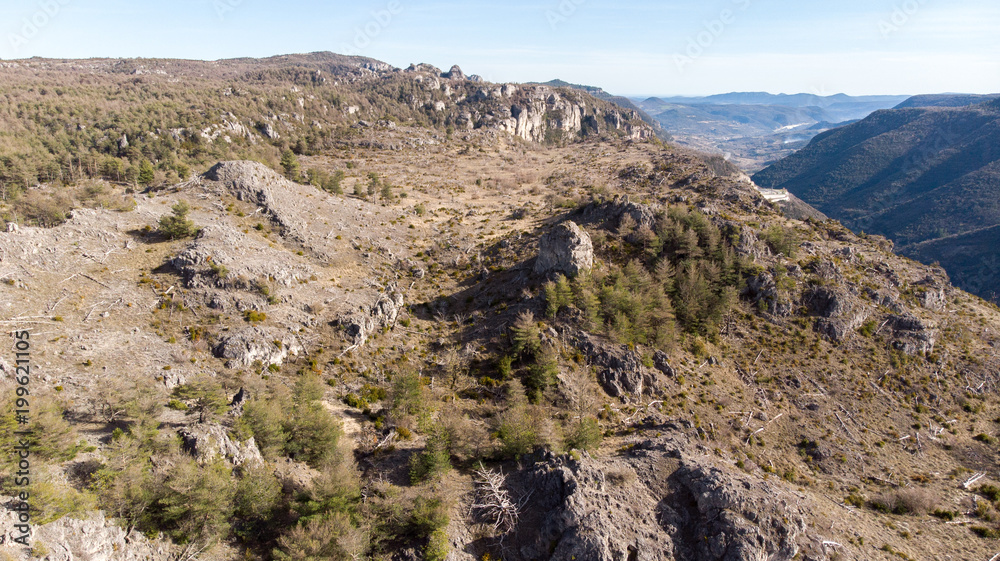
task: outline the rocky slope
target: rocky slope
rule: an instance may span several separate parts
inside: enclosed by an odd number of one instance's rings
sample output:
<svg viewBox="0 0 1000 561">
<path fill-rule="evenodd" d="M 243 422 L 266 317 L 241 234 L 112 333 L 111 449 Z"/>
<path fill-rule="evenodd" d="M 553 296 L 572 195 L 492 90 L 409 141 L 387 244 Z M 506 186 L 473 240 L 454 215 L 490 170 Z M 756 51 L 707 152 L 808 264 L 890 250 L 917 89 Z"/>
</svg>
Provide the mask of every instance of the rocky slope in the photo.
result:
<svg viewBox="0 0 1000 561">
<path fill-rule="evenodd" d="M 186 179 L 192 169 L 199 173 L 223 159 L 258 159 L 276 165 L 284 149 L 291 148 L 299 155 L 329 150 L 358 131 L 372 126 L 417 126 L 425 134 L 408 139 L 407 146 L 439 141 L 451 131 L 475 131 L 533 142 L 559 143 L 603 135 L 636 139 L 650 138 L 654 133 L 637 112 L 572 89 L 536 85 L 490 84 L 455 67 L 447 73 L 425 63 L 402 69 L 368 58 L 315 53 L 258 59 L 236 59 L 207 62 L 161 59 L 16 60 L 0 63 L 5 109 L 0 112 L 0 133 L 6 144 L 0 156 L 0 194 L 15 193 L 38 182 L 75 181 L 83 177 L 136 182 L 142 161 L 149 160 L 155 169 L 157 183 Z"/>
<path fill-rule="evenodd" d="M 695 153 L 619 137 L 566 145 L 529 145 L 500 132 L 436 138 L 418 127 L 369 123 L 344 136 L 340 150 L 301 158 L 306 166 L 344 172 L 343 191 L 378 181 L 390 189 L 342 196 L 288 180 L 260 163 L 224 160 L 193 180 L 143 192 L 129 211 L 77 209 L 63 225 L 0 233 L 1 322 L 33 333 L 34 397 L 49 438 L 38 443 L 38 460 L 54 474 L 39 494 L 35 557 L 125 559 L 199 553 L 203 558 L 542 559 L 989 559 L 996 551 L 998 432 L 996 332 L 1000 310 L 950 285 L 943 271 L 898 257 L 884 237 L 855 235 L 836 222 L 789 219 L 761 198 L 751 184 L 718 174 Z M 179 200 L 188 200 L 197 235 L 171 240 L 157 234 L 156 223 Z M 492 103 L 549 106 L 540 90 L 501 89 Z M 107 525 L 92 529 L 98 508 L 157 540 L 141 540 Z M 73 534 L 76 529 L 106 533 L 112 549 L 90 554 Z M 430 68 L 413 73 L 439 96 L 449 81 Z M 23 559 L 28 553 L 4 543 L 4 554 Z M 2 395 L 13 395 L 12 379 L 4 375 Z M 467 80 L 469 91 L 490 86 Z"/>
</svg>

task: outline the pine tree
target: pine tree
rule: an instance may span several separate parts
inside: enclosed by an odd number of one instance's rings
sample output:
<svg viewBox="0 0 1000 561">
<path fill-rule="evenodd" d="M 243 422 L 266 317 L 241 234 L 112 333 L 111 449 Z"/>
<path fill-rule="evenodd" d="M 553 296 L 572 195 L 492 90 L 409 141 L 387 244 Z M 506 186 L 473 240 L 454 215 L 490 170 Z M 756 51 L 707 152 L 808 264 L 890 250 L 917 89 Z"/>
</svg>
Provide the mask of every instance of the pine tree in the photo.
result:
<svg viewBox="0 0 1000 561">
<path fill-rule="evenodd" d="M 137 181 L 140 184 L 144 186 L 149 186 L 155 181 L 155 171 L 150 161 L 146 159 L 143 159 L 139 167 Z"/>
<path fill-rule="evenodd" d="M 159 223 L 159 232 L 166 237 L 170 239 L 176 239 L 189 237 L 198 232 L 191 220 L 187 219 L 187 215 L 190 209 L 189 205 L 184 201 L 180 201 L 172 206 L 172 214 L 161 216 Z"/>
<path fill-rule="evenodd" d="M 290 180 L 297 181 L 301 175 L 300 165 L 294 152 L 290 149 L 286 149 L 282 155 L 280 163 L 284 171 L 284 175 Z"/>
</svg>

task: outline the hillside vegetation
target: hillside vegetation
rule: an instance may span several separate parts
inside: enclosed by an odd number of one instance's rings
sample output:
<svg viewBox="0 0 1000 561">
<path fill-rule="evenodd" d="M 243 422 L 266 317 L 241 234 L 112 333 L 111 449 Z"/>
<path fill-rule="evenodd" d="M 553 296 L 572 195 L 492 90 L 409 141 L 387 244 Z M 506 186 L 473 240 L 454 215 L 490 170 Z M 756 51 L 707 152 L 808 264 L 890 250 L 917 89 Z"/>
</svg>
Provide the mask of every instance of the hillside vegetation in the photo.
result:
<svg viewBox="0 0 1000 561">
<path fill-rule="evenodd" d="M 1000 105 L 996 100 L 976 105 L 953 107 L 920 107 L 879 111 L 860 122 L 817 136 L 806 148 L 756 174 L 753 179 L 762 187 L 785 188 L 831 217 L 837 218 L 855 230 L 885 235 L 895 242 L 899 252 L 915 258 L 941 262 L 958 286 L 984 297 L 993 298 L 1000 288 L 1000 271 L 984 253 L 978 263 L 969 262 L 977 257 L 961 248 L 972 244 L 986 248 L 992 227 L 1000 223 L 1000 208 L 997 196 L 1000 172 Z"/>
<path fill-rule="evenodd" d="M 17 202 L 25 191 L 40 183 L 60 187 L 52 196 L 0 210 L 5 221 L 57 224 L 73 204 L 107 205 L 100 195 L 76 188 L 79 182 L 97 179 L 144 188 L 180 182 L 222 160 L 249 159 L 277 167 L 285 151 L 305 156 L 335 149 L 371 124 L 406 124 L 434 131 L 428 142 L 478 129 L 500 131 L 531 141 L 561 143 L 592 135 L 652 135 L 636 113 L 586 96 L 570 89 L 490 85 L 470 80 L 445 78 L 440 70 L 425 64 L 401 70 L 371 59 L 316 53 L 262 59 L 239 59 L 210 62 L 166 60 L 31 60 L 0 63 L 2 105 L 0 109 L 0 204 Z"/>
<path fill-rule="evenodd" d="M 99 553 L 108 559 L 565 560 L 917 559 L 938 558 L 988 559 L 996 554 L 1000 525 L 998 308 L 949 284 L 943 270 L 896 256 L 885 237 L 855 234 L 835 221 L 788 219 L 722 161 L 660 143 L 643 124 L 615 120 L 627 115 L 578 92 L 497 86 L 417 70 L 342 82 L 346 99 L 398 81 L 486 92 L 479 126 L 443 132 L 427 121 L 398 122 L 347 113 L 330 146 L 269 162 L 221 160 L 183 182 L 141 185 L 97 178 L 27 187 L 23 200 L 90 186 L 102 196 L 131 203 L 113 208 L 76 199 L 60 224 L 19 223 L 0 237 L 0 320 L 12 330 L 31 329 L 33 557 L 64 560 Z M 11 355 L 4 355 L 0 445 L 12 449 L 17 435 Z M 9 456 L 0 483 L 7 497 L 18 491 Z M 601 109 L 600 130 L 579 134 L 594 107 Z M 2 544 L 0 552 L 28 560 L 29 552 Z M 581 128 L 559 126 L 580 108 Z"/>
</svg>

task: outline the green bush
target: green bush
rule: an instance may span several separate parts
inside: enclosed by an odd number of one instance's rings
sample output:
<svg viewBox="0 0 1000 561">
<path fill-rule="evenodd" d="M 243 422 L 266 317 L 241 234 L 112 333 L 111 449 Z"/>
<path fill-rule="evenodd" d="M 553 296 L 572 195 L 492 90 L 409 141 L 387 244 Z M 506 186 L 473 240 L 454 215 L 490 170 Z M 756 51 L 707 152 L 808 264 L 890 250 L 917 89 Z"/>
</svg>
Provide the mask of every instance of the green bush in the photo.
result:
<svg viewBox="0 0 1000 561">
<path fill-rule="evenodd" d="M 168 408 L 180 411 L 187 411 L 189 407 L 185 403 L 177 399 L 171 399 L 167 404 Z"/>
<path fill-rule="evenodd" d="M 79 491 L 58 477 L 53 477 L 48 469 L 43 468 L 42 474 L 33 474 L 29 487 L 30 503 L 30 510 L 33 522 L 37 524 L 46 524 L 67 515 L 82 514 L 95 508 L 96 503 L 95 496 L 87 490 Z"/>
<path fill-rule="evenodd" d="M 192 221 L 186 218 L 191 207 L 184 201 L 180 201 L 171 207 L 172 214 L 162 216 L 159 221 L 159 233 L 169 239 L 178 239 L 192 236 L 198 232 Z"/>
<path fill-rule="evenodd" d="M 243 404 L 243 413 L 237 420 L 237 431 L 243 441 L 252 436 L 265 458 L 276 459 L 284 455 L 289 436 L 286 427 L 288 419 L 287 413 L 292 407 L 291 401 L 286 392 L 275 392 L 265 398 L 254 398 Z"/>
<path fill-rule="evenodd" d="M 760 234 L 760 239 L 766 243 L 775 254 L 783 254 L 789 258 L 793 258 L 795 251 L 800 243 L 797 234 L 791 229 L 786 229 L 779 225 L 773 225 Z"/>
<path fill-rule="evenodd" d="M 274 558 L 280 561 L 352 561 L 361 557 L 367 549 L 367 537 L 364 532 L 353 525 L 348 515 L 344 513 L 331 513 L 321 517 L 305 520 L 285 533 L 278 541 L 278 546 L 274 551 Z"/>
<path fill-rule="evenodd" d="M 27 441 L 32 458 L 56 462 L 72 460 L 83 447 L 75 428 L 64 419 L 65 408 L 49 398 L 37 398 L 32 403 L 29 419 L 31 431 L 28 436 L 14 434 L 25 429 L 25 425 L 19 424 L 15 410 L 19 408 L 11 396 L 4 396 L 0 402 L 0 445 L 10 451 L 21 440 Z M 17 458 L 12 454 L 6 454 L 2 463 L 14 462 Z"/>
<path fill-rule="evenodd" d="M 412 510 L 410 514 L 409 529 L 415 536 L 426 537 L 437 531 L 446 528 L 450 521 L 446 506 L 440 498 L 425 498 L 419 495 L 414 501 Z"/>
<path fill-rule="evenodd" d="M 544 288 L 544 292 L 546 303 L 546 315 L 551 318 L 555 317 L 559 311 L 570 306 L 573 302 L 573 293 L 571 285 L 567 278 L 560 274 L 557 277 L 555 282 L 547 282 Z"/>
<path fill-rule="evenodd" d="M 279 513 L 282 499 L 282 484 L 274 474 L 274 470 L 266 465 L 267 464 L 257 464 L 242 466 L 240 476 L 235 485 L 234 496 L 234 513 L 235 521 L 233 533 L 245 541 L 262 541 L 261 537 L 268 536 L 274 533 L 273 518 Z"/>
<path fill-rule="evenodd" d="M 970 528 L 975 534 L 982 538 L 989 539 L 1000 539 L 1000 528 L 994 528 L 979 526 L 975 526 Z"/>
<path fill-rule="evenodd" d="M 1000 501 L 1000 487 L 992 485 L 982 485 L 975 491 L 979 494 L 987 498 L 992 501 L 996 502 Z"/>
<path fill-rule="evenodd" d="M 280 164 L 283 170 L 285 177 L 294 181 L 298 181 L 301 177 L 301 168 L 295 153 L 290 149 L 286 149 L 282 154 Z"/>
<path fill-rule="evenodd" d="M 179 543 L 218 538 L 226 535 L 229 530 L 229 521 L 233 512 L 234 482 L 231 471 L 221 459 L 203 468 L 191 459 L 180 457 L 158 486 L 155 492 L 158 496 L 151 506 L 147 516 L 156 528 L 164 531 Z"/>
<path fill-rule="evenodd" d="M 519 382 L 515 381 L 508 384 L 508 406 L 495 420 L 497 437 L 500 441 L 499 455 L 503 458 L 514 458 L 530 452 L 541 445 L 542 441 L 539 423 L 540 418 L 528 403 L 524 390 Z"/>
<path fill-rule="evenodd" d="M 323 384 L 318 375 L 308 374 L 298 379 L 293 397 L 294 408 L 286 413 L 290 417 L 284 429 L 290 434 L 284 450 L 292 457 L 304 462 L 315 468 L 340 457 L 338 445 L 342 432 L 341 424 L 320 402 L 323 391 Z"/>
<path fill-rule="evenodd" d="M 554 348 L 547 346 L 542 351 L 538 353 L 533 364 L 529 365 L 527 374 L 524 378 L 524 385 L 526 389 L 529 400 L 533 403 L 537 403 L 540 399 L 543 392 L 551 385 L 555 383 L 558 372 L 558 356 Z"/>
<path fill-rule="evenodd" d="M 147 186 L 151 185 L 155 180 L 155 171 L 151 162 L 147 159 L 143 159 L 140 163 L 137 177 L 137 181 L 140 185 Z"/>
<path fill-rule="evenodd" d="M 415 421 L 419 426 L 428 423 L 430 412 L 424 382 L 419 374 L 411 371 L 397 372 L 392 378 L 390 389 L 387 396 L 390 413 L 396 423 L 406 425 L 411 421 Z"/>
<path fill-rule="evenodd" d="M 541 332 L 534 318 L 533 314 L 529 311 L 524 311 L 519 314 L 511 328 L 511 336 L 513 347 L 513 351 L 516 355 L 532 357 L 541 350 Z"/>
<path fill-rule="evenodd" d="M 931 514 L 933 516 L 946 521 L 952 521 L 957 517 L 958 513 L 954 511 L 945 510 L 939 509 L 935 509 Z"/>
<path fill-rule="evenodd" d="M 253 323 L 257 323 L 265 321 L 267 317 L 266 313 L 254 310 L 246 310 L 244 313 L 244 319 L 248 322 Z"/>
<path fill-rule="evenodd" d="M 428 439 L 424 450 L 412 456 L 410 463 L 410 477 L 411 483 L 416 484 L 429 480 L 435 479 L 451 470 L 451 466 L 448 437 L 440 428 L 436 428 Z"/>
<path fill-rule="evenodd" d="M 438 529 L 431 533 L 428 539 L 428 542 L 424 549 L 424 560 L 429 561 L 445 561 L 450 551 L 450 544 L 447 533 L 444 529 Z"/>
<path fill-rule="evenodd" d="M 173 397 L 187 404 L 187 412 L 199 414 L 199 423 L 203 423 L 226 411 L 228 404 L 227 396 L 220 385 L 214 379 L 203 376 L 191 382 L 177 387 L 172 392 Z M 176 404 L 173 408 L 177 408 Z"/>
<path fill-rule="evenodd" d="M 565 445 L 567 449 L 575 449 L 588 451 L 596 449 L 600 444 L 603 438 L 603 434 L 600 428 L 598 420 L 593 417 L 585 417 L 574 423 L 567 429 L 565 440 Z"/>
</svg>

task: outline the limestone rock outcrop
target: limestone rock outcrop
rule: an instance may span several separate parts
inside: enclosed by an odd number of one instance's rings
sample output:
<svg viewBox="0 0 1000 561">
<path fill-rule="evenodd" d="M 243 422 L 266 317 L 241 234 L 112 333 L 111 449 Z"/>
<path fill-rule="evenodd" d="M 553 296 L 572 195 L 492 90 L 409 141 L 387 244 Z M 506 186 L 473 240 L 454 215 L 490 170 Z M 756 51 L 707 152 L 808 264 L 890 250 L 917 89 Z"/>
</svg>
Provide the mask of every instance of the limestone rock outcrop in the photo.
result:
<svg viewBox="0 0 1000 561">
<path fill-rule="evenodd" d="M 566 221 L 556 226 L 549 232 L 541 237 L 539 241 L 539 254 L 534 267 L 535 273 L 541 275 L 552 273 L 562 273 L 572 276 L 591 269 L 593 265 L 593 245 L 589 235 L 575 223 L 571 221 Z"/>
<path fill-rule="evenodd" d="M 728 561 L 792 559 L 800 552 L 809 516 L 809 506 L 780 482 L 763 480 L 696 450 L 681 436 L 670 435 L 637 443 L 623 456 L 597 459 L 584 455 L 578 460 L 550 455 L 522 474 L 507 480 L 513 488 L 534 489 L 519 527 L 508 539 L 520 546 L 514 559 L 672 561 L 679 558 L 697 561 Z"/>
<path fill-rule="evenodd" d="M 265 365 L 281 365 L 289 355 L 296 356 L 302 351 L 302 346 L 295 336 L 268 327 L 252 326 L 223 337 L 213 350 L 216 357 L 227 359 L 227 368 L 244 368 L 252 366 L 256 362 Z"/>
<path fill-rule="evenodd" d="M 50 523 L 34 527 L 29 541 L 38 550 L 48 551 L 42 558 L 48 561 L 168 561 L 177 557 L 168 541 L 150 540 L 137 531 L 128 531 L 105 517 L 104 513 L 97 511 L 80 516 L 66 516 Z M 6 559 L 29 559 L 27 552 L 32 550 L 21 547 L 12 541 L 16 513 L 5 509 L 0 521 L 0 530 L 5 538 L 0 546 L 0 555 L 7 555 Z M 40 557 L 31 556 L 34 560 Z"/>
<path fill-rule="evenodd" d="M 252 436 L 243 444 L 232 440 L 223 426 L 217 423 L 206 423 L 183 427 L 177 431 L 182 440 L 184 449 L 201 463 L 209 463 L 217 457 L 221 457 L 233 465 L 238 466 L 245 464 L 258 464 L 264 462 L 261 454 Z"/>
<path fill-rule="evenodd" d="M 347 336 L 351 338 L 355 347 L 363 346 L 371 334 L 380 329 L 392 327 L 396 322 L 400 313 L 403 309 L 405 304 L 404 297 L 395 284 L 391 284 L 381 293 L 373 304 L 369 306 L 363 306 L 355 312 L 337 321 L 345 330 Z"/>
<path fill-rule="evenodd" d="M 581 333 L 577 339 L 576 345 L 585 355 L 591 364 L 596 367 L 598 381 L 607 394 L 613 397 L 624 398 L 637 398 L 654 391 L 658 371 L 671 377 L 674 373 L 664 352 L 658 350 L 654 360 L 655 369 L 646 367 L 640 354 L 624 345 L 616 345 L 602 341 L 585 333 Z"/>
<path fill-rule="evenodd" d="M 807 293 L 804 298 L 807 308 L 815 315 L 819 316 L 816 326 L 817 331 L 826 335 L 835 341 L 841 341 L 864 323 L 870 312 L 858 299 L 843 288 L 822 286 L 814 289 Z"/>
</svg>

